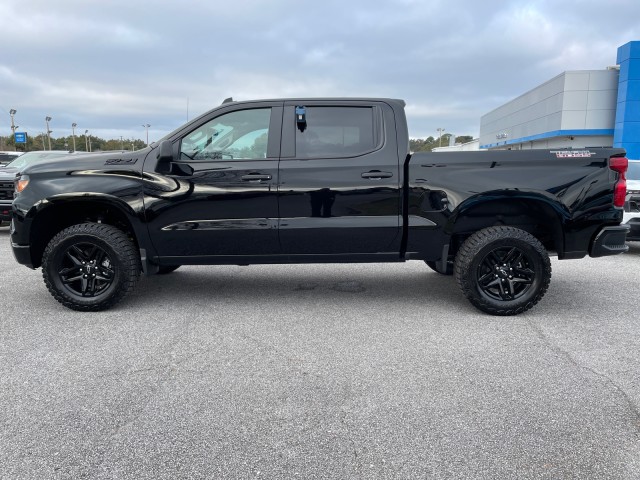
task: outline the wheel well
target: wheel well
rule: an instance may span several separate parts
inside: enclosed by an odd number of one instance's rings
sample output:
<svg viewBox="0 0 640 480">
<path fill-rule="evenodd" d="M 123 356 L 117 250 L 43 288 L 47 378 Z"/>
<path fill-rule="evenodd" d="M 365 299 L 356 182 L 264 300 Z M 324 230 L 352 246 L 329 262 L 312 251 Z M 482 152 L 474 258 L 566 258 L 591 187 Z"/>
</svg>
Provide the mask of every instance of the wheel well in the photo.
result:
<svg viewBox="0 0 640 480">
<path fill-rule="evenodd" d="M 51 239 L 59 232 L 72 225 L 83 223 L 102 223 L 114 226 L 126 233 L 138 249 L 138 244 L 133 227 L 125 214 L 118 208 L 108 204 L 92 202 L 76 202 L 53 205 L 38 213 L 33 222 L 30 235 L 31 254 L 34 267 L 40 267 L 44 250 Z"/>
<path fill-rule="evenodd" d="M 512 226 L 528 232 L 537 238 L 544 246 L 547 251 L 555 251 L 562 255 L 564 247 L 561 219 L 560 215 L 552 206 L 545 202 L 537 200 L 504 198 L 500 200 L 486 202 L 466 209 L 456 217 L 451 229 L 451 242 L 449 254 L 454 256 L 464 241 L 476 231 L 493 226 Z"/>
</svg>

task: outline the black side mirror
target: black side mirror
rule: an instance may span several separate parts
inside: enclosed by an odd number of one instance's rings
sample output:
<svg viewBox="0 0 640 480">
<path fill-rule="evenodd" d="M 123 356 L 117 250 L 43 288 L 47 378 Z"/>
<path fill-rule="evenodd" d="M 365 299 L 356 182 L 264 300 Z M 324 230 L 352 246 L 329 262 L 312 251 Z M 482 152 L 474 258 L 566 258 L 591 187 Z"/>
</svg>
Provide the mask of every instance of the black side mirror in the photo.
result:
<svg viewBox="0 0 640 480">
<path fill-rule="evenodd" d="M 158 150 L 158 163 L 168 163 L 173 161 L 173 143 L 167 140 L 165 140 L 160 143 Z"/>
<path fill-rule="evenodd" d="M 165 173 L 169 172 L 171 168 L 171 164 L 174 160 L 173 155 L 173 143 L 167 140 L 163 140 L 159 145 L 157 152 L 157 160 L 156 171 L 160 173 Z"/>
</svg>

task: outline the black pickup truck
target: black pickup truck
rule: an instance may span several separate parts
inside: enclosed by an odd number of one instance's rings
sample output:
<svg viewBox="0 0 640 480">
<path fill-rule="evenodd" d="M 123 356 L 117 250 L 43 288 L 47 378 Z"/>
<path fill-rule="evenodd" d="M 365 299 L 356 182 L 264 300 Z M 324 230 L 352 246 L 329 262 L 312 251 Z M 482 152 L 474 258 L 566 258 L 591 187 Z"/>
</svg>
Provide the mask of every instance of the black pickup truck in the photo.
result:
<svg viewBox="0 0 640 480">
<path fill-rule="evenodd" d="M 17 261 L 31 268 L 42 267 L 45 284 L 55 298 L 69 308 L 88 311 L 109 308 L 133 289 L 142 270 L 147 274 L 168 273 L 185 264 L 235 264 L 423 261 L 442 275 L 454 274 L 463 293 L 479 310 L 498 315 L 513 315 L 530 309 L 545 295 L 552 274 L 548 251 L 564 260 L 624 253 L 628 227 L 622 224 L 627 162 L 624 150 L 608 148 L 450 153 L 410 153 L 403 100 L 386 99 L 302 99 L 237 102 L 230 101 L 192 121 L 143 150 L 127 153 L 68 157 L 35 164 L 18 173 L 12 211 L 11 244 Z"/>
</svg>

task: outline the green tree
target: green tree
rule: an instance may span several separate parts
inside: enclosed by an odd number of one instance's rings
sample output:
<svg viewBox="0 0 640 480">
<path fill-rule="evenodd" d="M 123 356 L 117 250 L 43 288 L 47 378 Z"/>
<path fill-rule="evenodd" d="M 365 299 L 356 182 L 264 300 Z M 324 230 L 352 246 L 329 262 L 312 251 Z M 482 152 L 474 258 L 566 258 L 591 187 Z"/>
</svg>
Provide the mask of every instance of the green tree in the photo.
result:
<svg viewBox="0 0 640 480">
<path fill-rule="evenodd" d="M 87 151 L 89 149 L 94 152 L 112 150 L 138 150 L 143 148 L 147 145 L 142 139 L 114 139 L 106 140 L 102 138 L 91 135 L 87 137 L 84 135 L 76 135 L 75 140 L 76 151 Z M 0 151 L 36 151 L 49 149 L 49 140 L 43 132 L 35 136 L 28 135 L 26 144 L 16 144 L 13 136 L 0 136 Z M 73 137 L 70 136 L 55 138 L 51 136 L 51 150 L 73 150 Z"/>
</svg>

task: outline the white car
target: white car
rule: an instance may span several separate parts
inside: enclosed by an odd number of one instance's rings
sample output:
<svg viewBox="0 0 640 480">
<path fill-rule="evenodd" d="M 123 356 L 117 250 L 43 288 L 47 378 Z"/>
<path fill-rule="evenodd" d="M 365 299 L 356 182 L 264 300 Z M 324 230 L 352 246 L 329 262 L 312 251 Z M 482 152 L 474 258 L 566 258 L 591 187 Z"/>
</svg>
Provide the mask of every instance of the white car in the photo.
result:
<svg viewBox="0 0 640 480">
<path fill-rule="evenodd" d="M 630 225 L 631 229 L 627 236 L 627 240 L 640 241 L 640 160 L 629 160 L 629 165 L 627 173 L 627 192 L 626 201 L 624 207 L 624 212 L 623 223 Z"/>
</svg>

